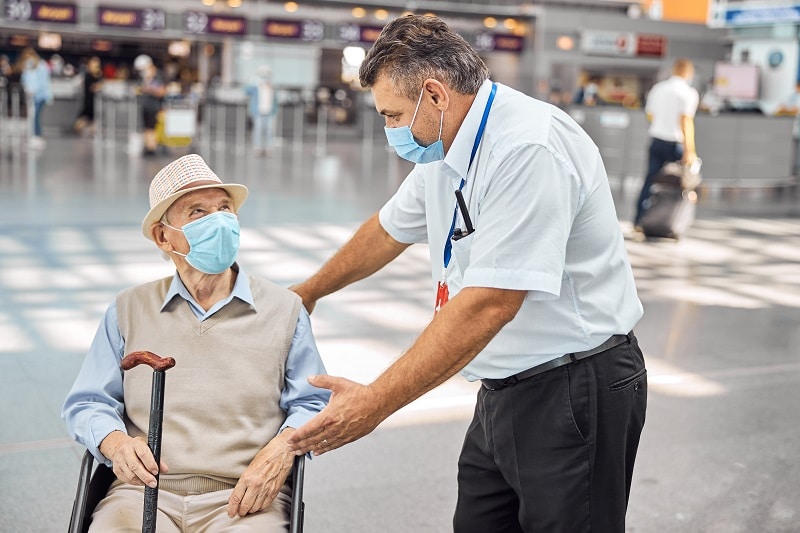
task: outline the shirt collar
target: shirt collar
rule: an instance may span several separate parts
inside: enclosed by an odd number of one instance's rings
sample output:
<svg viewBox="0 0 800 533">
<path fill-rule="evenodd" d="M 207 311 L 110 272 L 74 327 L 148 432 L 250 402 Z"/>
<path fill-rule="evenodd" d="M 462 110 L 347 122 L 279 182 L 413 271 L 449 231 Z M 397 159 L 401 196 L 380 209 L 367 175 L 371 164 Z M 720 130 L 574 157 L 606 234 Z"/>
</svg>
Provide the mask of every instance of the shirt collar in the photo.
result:
<svg viewBox="0 0 800 533">
<path fill-rule="evenodd" d="M 482 84 L 472 104 L 459 129 L 453 142 L 444 159 L 444 163 L 454 171 L 459 179 L 466 179 L 469 166 L 469 161 L 473 146 L 490 93 L 492 84 L 491 80 L 487 79 Z"/>
<path fill-rule="evenodd" d="M 244 270 L 235 262 L 232 267 L 238 274 L 232 291 L 228 299 L 237 298 L 248 304 L 255 309 L 255 304 L 249 283 L 249 279 Z M 194 305 L 199 307 L 197 303 L 183 283 L 177 271 L 176 271 L 162 304 L 161 311 L 165 308 L 174 297 L 179 296 Z"/>
</svg>

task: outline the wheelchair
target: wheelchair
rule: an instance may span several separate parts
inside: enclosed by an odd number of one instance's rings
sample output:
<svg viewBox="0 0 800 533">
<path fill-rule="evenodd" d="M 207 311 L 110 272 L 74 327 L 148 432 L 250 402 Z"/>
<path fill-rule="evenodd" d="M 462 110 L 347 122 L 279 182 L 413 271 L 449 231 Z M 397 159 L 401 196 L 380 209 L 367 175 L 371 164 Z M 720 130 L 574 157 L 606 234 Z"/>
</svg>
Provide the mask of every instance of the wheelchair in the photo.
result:
<svg viewBox="0 0 800 533">
<path fill-rule="evenodd" d="M 87 533 L 91 520 L 91 516 L 96 506 L 105 495 L 112 482 L 116 479 L 112 469 L 102 464 L 93 469 L 94 458 L 88 450 L 83 455 L 80 470 L 80 474 L 69 526 L 68 533 Z M 291 474 L 292 486 L 292 501 L 290 515 L 290 533 L 303 533 L 303 527 L 305 506 L 303 500 L 303 488 L 305 461 L 305 455 L 295 457 Z"/>
</svg>

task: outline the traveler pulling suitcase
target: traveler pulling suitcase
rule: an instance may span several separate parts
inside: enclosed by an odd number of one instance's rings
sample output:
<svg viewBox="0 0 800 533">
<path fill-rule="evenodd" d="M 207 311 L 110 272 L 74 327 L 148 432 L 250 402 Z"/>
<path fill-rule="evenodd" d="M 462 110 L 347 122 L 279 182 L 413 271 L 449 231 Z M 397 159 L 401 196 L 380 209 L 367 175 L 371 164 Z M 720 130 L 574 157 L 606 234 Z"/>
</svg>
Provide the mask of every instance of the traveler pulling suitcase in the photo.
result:
<svg viewBox="0 0 800 533">
<path fill-rule="evenodd" d="M 657 237 L 679 239 L 690 227 L 694 223 L 697 199 L 696 187 L 701 183 L 700 168 L 702 162 L 698 159 L 695 163 L 688 167 L 678 162 L 666 164 L 654 179 L 650 189 L 650 195 L 646 204 L 646 208 L 640 220 L 640 225 L 645 237 Z"/>
</svg>

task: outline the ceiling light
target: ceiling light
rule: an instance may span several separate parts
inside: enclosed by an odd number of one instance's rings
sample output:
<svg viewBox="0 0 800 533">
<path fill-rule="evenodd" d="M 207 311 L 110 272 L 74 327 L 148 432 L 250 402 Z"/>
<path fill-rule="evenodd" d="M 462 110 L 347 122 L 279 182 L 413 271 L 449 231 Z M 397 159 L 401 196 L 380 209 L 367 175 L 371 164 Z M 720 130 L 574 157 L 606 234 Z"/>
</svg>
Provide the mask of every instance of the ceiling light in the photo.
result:
<svg viewBox="0 0 800 533">
<path fill-rule="evenodd" d="M 351 13 L 353 17 L 358 18 L 362 18 L 366 15 L 366 11 L 364 8 L 360 7 L 356 7 L 352 9 Z"/>
<path fill-rule="evenodd" d="M 512 30 L 516 28 L 517 24 L 518 24 L 516 20 L 512 18 L 509 18 L 505 19 L 503 24 L 506 29 Z"/>
<path fill-rule="evenodd" d="M 215 4 L 215 0 L 201 0 L 203 5 L 209 6 L 213 6 Z"/>
<path fill-rule="evenodd" d="M 497 20 L 493 17 L 486 17 L 483 22 L 485 27 L 490 28 L 495 28 L 497 24 Z"/>
<path fill-rule="evenodd" d="M 227 0 L 228 6 L 232 8 L 236 8 L 241 6 L 242 4 L 242 0 Z"/>
<path fill-rule="evenodd" d="M 389 17 L 388 16 L 388 11 L 384 9 L 378 9 L 375 11 L 375 15 L 376 19 L 380 20 L 384 20 Z"/>
<path fill-rule="evenodd" d="M 292 13 L 296 12 L 297 11 L 299 7 L 297 3 L 292 1 L 291 1 L 284 3 L 284 8 L 287 12 Z"/>
</svg>

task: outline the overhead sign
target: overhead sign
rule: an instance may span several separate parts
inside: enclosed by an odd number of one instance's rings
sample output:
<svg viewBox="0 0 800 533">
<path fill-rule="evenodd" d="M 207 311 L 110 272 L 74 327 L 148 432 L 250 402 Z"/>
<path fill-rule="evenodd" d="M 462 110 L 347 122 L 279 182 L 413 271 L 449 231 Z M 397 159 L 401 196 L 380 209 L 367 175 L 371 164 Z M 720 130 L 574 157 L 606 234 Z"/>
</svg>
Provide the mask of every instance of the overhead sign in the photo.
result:
<svg viewBox="0 0 800 533">
<path fill-rule="evenodd" d="M 346 42 L 374 43 L 378 38 L 383 28 L 382 26 L 366 26 L 353 23 L 350 23 L 339 26 L 339 39 Z"/>
<path fill-rule="evenodd" d="M 657 57 L 663 57 L 666 55 L 667 43 L 667 39 L 664 35 L 641 34 L 637 34 L 635 38 L 636 38 L 635 54 L 638 56 Z"/>
<path fill-rule="evenodd" d="M 77 20 L 77 8 L 75 4 L 65 3 L 44 2 L 27 0 L 5 0 L 4 7 L 5 18 L 9 20 L 75 24 Z"/>
<path fill-rule="evenodd" d="M 770 25 L 776 23 L 787 23 L 791 24 L 800 22 L 800 6 L 796 5 L 795 6 L 773 7 L 755 7 L 723 8 L 722 12 L 717 12 L 714 18 L 719 22 L 721 14 L 725 26 L 766 25 Z"/>
<path fill-rule="evenodd" d="M 591 55 L 624 56 L 629 57 L 662 57 L 666 55 L 667 41 L 666 36 L 655 34 L 639 34 L 628 32 L 584 31 L 581 36 L 581 49 L 584 54 Z"/>
<path fill-rule="evenodd" d="M 184 30 L 186 33 L 199 34 L 245 35 L 247 31 L 247 19 L 244 17 L 228 16 L 211 14 L 197 11 L 186 11 L 184 14 Z"/>
<path fill-rule="evenodd" d="M 524 38 L 519 36 L 487 32 L 476 34 L 473 44 L 477 51 L 482 52 L 508 52 L 521 53 L 524 45 Z"/>
<path fill-rule="evenodd" d="M 148 8 L 144 9 L 98 6 L 97 15 L 97 22 L 99 26 L 129 28 L 136 28 L 148 31 L 155 30 L 163 30 L 165 27 L 165 11 L 161 9 L 154 9 Z"/>
<path fill-rule="evenodd" d="M 322 21 L 316 20 L 296 20 L 268 19 L 264 21 L 263 30 L 263 36 L 288 39 L 297 39 L 309 42 L 315 42 L 323 40 L 324 36 L 324 25 Z"/>
<path fill-rule="evenodd" d="M 635 52 L 635 34 L 631 32 L 588 31 L 587 31 L 581 34 L 581 49 L 585 54 L 594 55 L 606 55 L 633 56 Z"/>
</svg>

